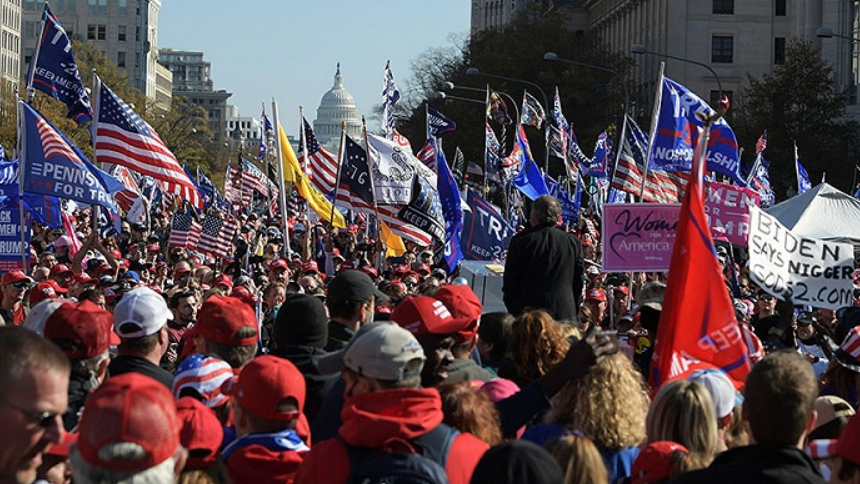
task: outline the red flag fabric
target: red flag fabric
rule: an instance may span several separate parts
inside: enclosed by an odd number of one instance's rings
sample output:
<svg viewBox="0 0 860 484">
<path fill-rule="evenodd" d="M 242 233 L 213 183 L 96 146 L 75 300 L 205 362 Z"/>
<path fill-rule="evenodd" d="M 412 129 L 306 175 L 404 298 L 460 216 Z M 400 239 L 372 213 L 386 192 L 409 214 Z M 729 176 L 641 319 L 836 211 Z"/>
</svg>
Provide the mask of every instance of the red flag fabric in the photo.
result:
<svg viewBox="0 0 860 484">
<path fill-rule="evenodd" d="M 684 378 L 696 369 L 715 368 L 723 370 L 733 381 L 737 388 L 741 388 L 750 369 L 748 354 L 720 268 L 712 236 L 705 216 L 702 183 L 702 170 L 707 132 L 699 136 L 694 159 L 694 166 L 682 205 L 650 373 L 650 384 L 655 391 L 667 381 Z"/>
</svg>

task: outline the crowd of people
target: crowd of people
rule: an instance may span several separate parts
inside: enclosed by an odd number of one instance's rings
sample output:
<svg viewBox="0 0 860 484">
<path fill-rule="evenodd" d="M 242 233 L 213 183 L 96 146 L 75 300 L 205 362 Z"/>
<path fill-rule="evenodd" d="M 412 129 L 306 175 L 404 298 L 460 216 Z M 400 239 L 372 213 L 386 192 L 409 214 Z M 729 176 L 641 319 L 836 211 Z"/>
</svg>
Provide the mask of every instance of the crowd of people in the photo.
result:
<svg viewBox="0 0 860 484">
<path fill-rule="evenodd" d="M 757 288 L 747 275 L 742 250 L 724 245 L 717 250 L 752 367 L 741 392 L 720 369 L 704 370 L 650 389 L 648 376 L 663 304 L 665 273 L 605 274 L 600 267 L 600 223 L 596 216 L 569 230 L 558 224 L 562 208 L 551 196 L 533 202 L 528 222 L 510 242 L 502 292 L 507 312 L 488 312 L 465 280 L 435 264 L 433 249 L 408 243 L 405 255 L 387 258 L 360 224 L 338 229 L 303 219 L 291 220 L 286 234 L 277 220 L 245 215 L 230 258 L 213 258 L 191 248 L 170 246 L 170 214 L 155 211 L 149 225 L 123 223 L 117 236 L 106 237 L 93 230 L 89 211 L 75 211 L 69 231 L 33 225 L 30 267 L 2 274 L 0 308 L 0 484 L 181 483 L 495 483 L 698 483 L 703 482 L 860 483 L 860 417 L 855 417 L 860 379 L 860 308 L 810 308 L 805 313 Z"/>
</svg>

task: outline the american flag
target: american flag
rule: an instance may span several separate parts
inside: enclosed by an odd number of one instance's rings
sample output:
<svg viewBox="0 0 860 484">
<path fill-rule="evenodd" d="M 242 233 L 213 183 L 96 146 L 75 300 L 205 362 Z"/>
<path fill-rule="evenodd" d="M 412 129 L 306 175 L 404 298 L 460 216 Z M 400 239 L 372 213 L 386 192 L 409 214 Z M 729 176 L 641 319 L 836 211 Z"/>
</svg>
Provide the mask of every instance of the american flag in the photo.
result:
<svg viewBox="0 0 860 484">
<path fill-rule="evenodd" d="M 766 149 L 767 143 L 767 132 L 765 131 L 760 137 L 756 143 L 756 154 L 758 154 L 762 152 Z"/>
<path fill-rule="evenodd" d="M 304 147 L 307 146 L 307 158 L 305 170 L 309 179 L 316 189 L 326 196 L 333 192 L 336 182 L 338 166 L 336 156 L 321 146 L 315 136 L 311 126 L 305 118 L 303 118 L 303 128 L 304 143 L 300 143 L 297 155 L 300 162 L 305 162 Z"/>
<path fill-rule="evenodd" d="M 197 248 L 199 242 L 201 237 L 202 228 L 200 224 L 196 222 L 189 211 L 174 214 L 168 245 L 172 247 Z"/>
<path fill-rule="evenodd" d="M 203 229 L 198 246 L 199 250 L 217 257 L 229 257 L 232 250 L 232 241 L 238 227 L 236 220 L 232 218 L 225 219 L 215 213 L 208 213 L 204 221 Z"/>
<path fill-rule="evenodd" d="M 268 186 L 268 180 L 265 174 L 257 167 L 246 159 L 240 159 L 240 163 L 242 178 L 242 187 L 243 195 L 247 192 L 257 191 L 267 197 L 269 193 Z"/>
<path fill-rule="evenodd" d="M 423 146 L 415 156 L 418 159 L 435 172 L 437 172 L 436 158 L 436 150 L 435 145 L 429 137 Z"/>
<path fill-rule="evenodd" d="M 224 196 L 233 206 L 233 210 L 238 210 L 245 206 L 249 206 L 251 202 L 251 191 L 247 191 L 247 198 L 244 190 L 240 169 L 232 164 L 228 164 L 227 171 L 225 178 Z"/>
<path fill-rule="evenodd" d="M 125 167 L 120 165 L 115 165 L 111 171 L 111 174 L 127 188 L 115 194 L 118 205 L 126 212 L 130 210 L 134 204 L 143 198 L 140 192 L 136 181 L 129 170 Z"/>
<path fill-rule="evenodd" d="M 94 121 L 94 153 L 99 161 L 125 166 L 134 171 L 162 181 L 166 192 L 176 195 L 200 209 L 204 208 L 197 190 L 180 165 L 172 152 L 168 149 L 155 131 L 121 99 L 96 77 L 97 83 L 96 123 Z"/>
</svg>

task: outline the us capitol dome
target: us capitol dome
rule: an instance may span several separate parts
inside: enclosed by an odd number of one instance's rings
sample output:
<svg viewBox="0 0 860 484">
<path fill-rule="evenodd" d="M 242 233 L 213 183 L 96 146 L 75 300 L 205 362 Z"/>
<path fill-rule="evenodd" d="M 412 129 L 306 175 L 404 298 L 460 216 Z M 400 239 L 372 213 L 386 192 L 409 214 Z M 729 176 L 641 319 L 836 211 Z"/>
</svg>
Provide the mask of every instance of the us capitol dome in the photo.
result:
<svg viewBox="0 0 860 484">
<path fill-rule="evenodd" d="M 319 143 L 336 154 L 339 147 L 342 121 L 346 123 L 346 133 L 357 141 L 363 139 L 360 117 L 352 95 L 343 87 L 343 80 L 340 70 L 340 63 L 338 63 L 333 86 L 329 91 L 324 94 L 317 110 L 317 117 L 313 123 L 313 129 Z"/>
</svg>

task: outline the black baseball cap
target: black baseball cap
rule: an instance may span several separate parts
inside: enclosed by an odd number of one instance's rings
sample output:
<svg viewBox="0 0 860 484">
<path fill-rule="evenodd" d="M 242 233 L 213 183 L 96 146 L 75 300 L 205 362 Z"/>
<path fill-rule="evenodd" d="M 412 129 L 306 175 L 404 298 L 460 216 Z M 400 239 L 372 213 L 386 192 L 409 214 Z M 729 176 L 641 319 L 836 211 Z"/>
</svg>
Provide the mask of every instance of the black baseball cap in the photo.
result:
<svg viewBox="0 0 860 484">
<path fill-rule="evenodd" d="M 371 295 L 375 296 L 378 300 L 389 301 L 388 297 L 376 288 L 369 276 L 363 272 L 355 270 L 347 270 L 339 273 L 331 282 L 328 287 L 328 300 L 350 303 L 356 303 L 367 300 Z"/>
</svg>

